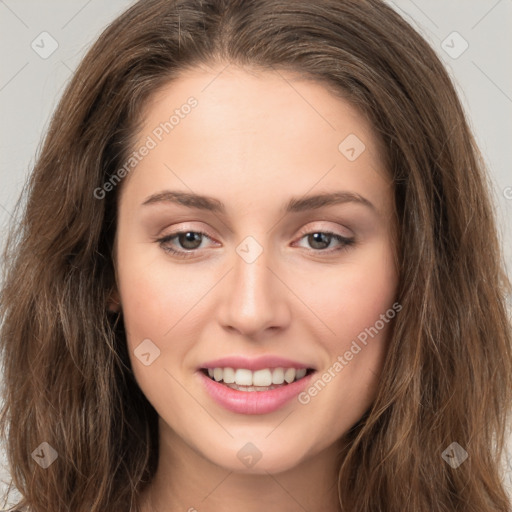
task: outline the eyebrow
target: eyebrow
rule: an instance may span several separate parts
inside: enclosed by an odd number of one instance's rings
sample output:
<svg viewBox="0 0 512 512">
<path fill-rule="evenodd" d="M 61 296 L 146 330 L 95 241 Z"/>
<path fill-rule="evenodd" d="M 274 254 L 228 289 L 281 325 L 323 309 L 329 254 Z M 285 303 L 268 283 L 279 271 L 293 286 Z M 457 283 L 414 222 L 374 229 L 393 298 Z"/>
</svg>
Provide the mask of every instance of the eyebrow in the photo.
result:
<svg viewBox="0 0 512 512">
<path fill-rule="evenodd" d="M 366 198 L 356 193 L 345 191 L 318 194 L 297 198 L 291 198 L 283 208 L 284 213 L 293 213 L 307 211 L 337 204 L 352 203 L 360 204 L 376 211 L 375 206 Z M 226 214 L 226 206 L 219 200 L 212 197 L 185 192 L 175 191 L 164 191 L 152 195 L 145 199 L 142 205 L 148 205 L 164 203 L 178 204 L 190 208 L 204 210 L 222 214 Z"/>
</svg>

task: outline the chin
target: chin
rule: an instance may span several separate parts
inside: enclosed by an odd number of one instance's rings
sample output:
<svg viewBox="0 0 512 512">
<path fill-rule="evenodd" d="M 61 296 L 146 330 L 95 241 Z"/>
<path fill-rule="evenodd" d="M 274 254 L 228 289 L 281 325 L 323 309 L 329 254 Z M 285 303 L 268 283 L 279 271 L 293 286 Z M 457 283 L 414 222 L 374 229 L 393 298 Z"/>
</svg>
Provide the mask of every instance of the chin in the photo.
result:
<svg viewBox="0 0 512 512">
<path fill-rule="evenodd" d="M 275 474 L 290 470 L 300 465 L 304 459 L 303 447 L 294 446 L 284 447 L 283 445 L 277 446 L 272 443 L 265 442 L 263 438 L 260 443 L 259 441 L 240 443 L 235 443 L 234 449 L 228 449 L 225 444 L 219 448 L 219 451 L 212 452 L 210 449 L 208 453 L 202 452 L 203 457 L 207 458 L 212 463 L 229 471 L 242 474 L 264 475 L 268 473 Z"/>
</svg>

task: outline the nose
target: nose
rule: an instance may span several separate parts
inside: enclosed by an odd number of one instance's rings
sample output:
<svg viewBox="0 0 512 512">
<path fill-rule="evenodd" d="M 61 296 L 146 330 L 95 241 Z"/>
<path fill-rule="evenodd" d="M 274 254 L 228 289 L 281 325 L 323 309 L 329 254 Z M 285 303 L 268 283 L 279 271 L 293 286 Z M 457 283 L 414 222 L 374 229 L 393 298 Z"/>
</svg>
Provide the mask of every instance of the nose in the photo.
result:
<svg viewBox="0 0 512 512">
<path fill-rule="evenodd" d="M 268 251 L 264 250 L 254 262 L 247 262 L 236 253 L 234 260 L 234 267 L 227 277 L 224 299 L 218 311 L 218 319 L 224 329 L 236 332 L 241 335 L 255 339 L 264 337 L 274 331 L 286 328 L 289 323 L 291 317 L 288 299 L 290 294 L 283 282 L 276 277 L 277 272 Z"/>
</svg>

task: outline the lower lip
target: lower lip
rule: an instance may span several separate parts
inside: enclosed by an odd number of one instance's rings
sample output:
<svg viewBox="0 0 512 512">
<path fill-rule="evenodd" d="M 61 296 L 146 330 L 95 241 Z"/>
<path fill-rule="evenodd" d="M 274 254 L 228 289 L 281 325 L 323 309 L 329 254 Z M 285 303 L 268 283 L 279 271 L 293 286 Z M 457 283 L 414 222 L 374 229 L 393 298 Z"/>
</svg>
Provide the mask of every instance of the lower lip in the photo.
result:
<svg viewBox="0 0 512 512">
<path fill-rule="evenodd" d="M 251 391 L 253 392 L 235 390 L 208 377 L 201 370 L 198 373 L 207 392 L 215 402 L 230 411 L 241 414 L 265 414 L 273 412 L 279 409 L 296 396 L 307 386 L 315 372 L 308 375 L 299 380 L 272 390 L 264 391 Z"/>
</svg>

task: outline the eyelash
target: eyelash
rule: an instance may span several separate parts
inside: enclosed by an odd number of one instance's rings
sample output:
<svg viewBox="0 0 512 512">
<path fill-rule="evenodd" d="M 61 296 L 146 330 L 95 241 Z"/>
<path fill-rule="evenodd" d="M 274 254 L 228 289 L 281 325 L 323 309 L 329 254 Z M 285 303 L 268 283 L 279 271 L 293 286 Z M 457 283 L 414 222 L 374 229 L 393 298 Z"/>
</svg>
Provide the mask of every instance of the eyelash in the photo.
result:
<svg viewBox="0 0 512 512">
<path fill-rule="evenodd" d="M 195 253 L 199 249 L 183 250 L 176 250 L 167 245 L 170 241 L 176 238 L 181 234 L 192 233 L 203 235 L 205 237 L 211 239 L 206 233 L 200 231 L 188 230 L 183 230 L 181 231 L 177 231 L 166 236 L 155 240 L 165 252 L 181 258 L 186 258 L 193 257 Z M 310 231 L 301 234 L 300 240 L 309 235 L 318 233 L 330 236 L 335 240 L 341 243 L 340 247 L 333 249 L 309 249 L 308 252 L 321 253 L 326 253 L 330 254 L 341 251 L 346 250 L 355 244 L 355 238 L 347 238 L 333 232 L 327 231 Z"/>
</svg>

